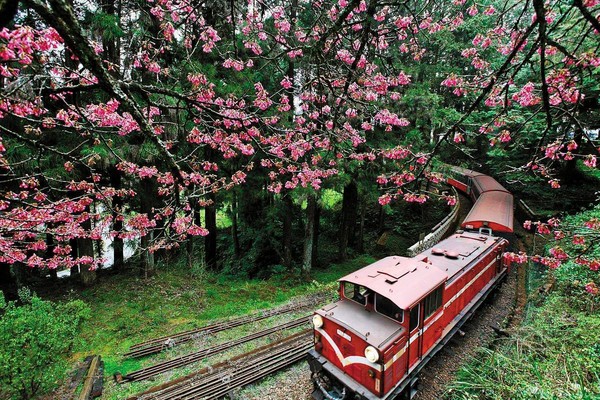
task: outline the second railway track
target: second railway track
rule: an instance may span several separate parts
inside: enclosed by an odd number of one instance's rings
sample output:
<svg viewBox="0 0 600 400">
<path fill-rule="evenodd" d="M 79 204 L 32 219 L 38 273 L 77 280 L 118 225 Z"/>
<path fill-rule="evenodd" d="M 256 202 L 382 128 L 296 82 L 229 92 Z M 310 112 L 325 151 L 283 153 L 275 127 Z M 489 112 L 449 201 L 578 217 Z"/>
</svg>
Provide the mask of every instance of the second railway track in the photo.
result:
<svg viewBox="0 0 600 400">
<path fill-rule="evenodd" d="M 233 347 L 248 342 L 282 331 L 299 327 L 303 325 L 308 325 L 308 315 L 268 329 L 227 342 L 216 345 L 208 348 L 166 361 L 132 372 L 121 377 L 117 373 L 116 377 L 118 382 L 126 381 L 131 382 L 144 380 L 159 374 L 200 361 L 204 358 L 220 353 Z"/>
<path fill-rule="evenodd" d="M 314 298 L 302 302 L 271 310 L 265 310 L 249 315 L 208 325 L 203 327 L 167 336 L 157 338 L 133 345 L 128 352 L 124 353 L 122 357 L 131 358 L 136 358 L 158 353 L 164 350 L 183 343 L 191 341 L 203 335 L 212 334 L 275 316 L 293 312 L 304 308 L 313 307 L 320 301 L 319 298 Z"/>
<path fill-rule="evenodd" d="M 209 368 L 205 368 L 199 372 L 163 385 L 133 397 L 128 400 L 156 400 L 179 399 L 183 400 L 200 399 L 217 399 L 226 395 L 235 389 L 247 385 L 303 359 L 313 343 L 311 329 L 301 332 L 269 345 L 260 348 L 252 352 L 221 363 Z"/>
</svg>

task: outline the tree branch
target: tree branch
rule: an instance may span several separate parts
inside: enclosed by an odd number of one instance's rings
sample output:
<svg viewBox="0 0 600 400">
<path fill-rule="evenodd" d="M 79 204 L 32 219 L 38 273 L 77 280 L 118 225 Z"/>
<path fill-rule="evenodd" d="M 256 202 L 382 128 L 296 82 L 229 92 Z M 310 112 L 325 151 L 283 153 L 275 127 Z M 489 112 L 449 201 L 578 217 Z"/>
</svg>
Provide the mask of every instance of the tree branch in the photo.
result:
<svg viewBox="0 0 600 400">
<path fill-rule="evenodd" d="M 101 60 L 85 37 L 78 21 L 74 14 L 71 6 L 64 0 L 51 0 L 47 3 L 40 0 L 24 0 L 24 3 L 33 9 L 51 26 L 61 35 L 67 45 L 78 57 L 81 62 L 98 80 L 99 86 L 118 100 L 123 110 L 129 112 L 137 123 L 142 133 L 147 139 L 156 144 L 159 150 L 164 157 L 176 179 L 179 183 L 183 181 L 180 167 L 174 158 L 173 154 L 168 151 L 164 142 L 155 135 L 154 131 L 135 102 L 121 88 L 116 80 L 111 76 L 103 65 Z"/>
</svg>

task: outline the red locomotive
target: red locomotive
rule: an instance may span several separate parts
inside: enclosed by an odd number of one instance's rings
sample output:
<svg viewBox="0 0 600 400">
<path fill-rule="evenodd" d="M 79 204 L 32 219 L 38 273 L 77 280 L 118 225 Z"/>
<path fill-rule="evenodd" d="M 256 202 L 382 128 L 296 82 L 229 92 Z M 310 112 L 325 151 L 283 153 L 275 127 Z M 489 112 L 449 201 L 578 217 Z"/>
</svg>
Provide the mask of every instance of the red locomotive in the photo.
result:
<svg viewBox="0 0 600 400">
<path fill-rule="evenodd" d="M 474 206 L 462 225 L 462 229 L 433 247 L 411 258 L 395 256 L 385 258 L 341 278 L 339 289 L 340 300 L 316 311 L 313 317 L 315 347 L 308 356 L 315 388 L 312 398 L 333 400 L 350 399 L 392 399 L 401 396 L 411 397 L 418 372 L 451 338 L 506 275 L 508 268 L 503 262 L 502 255 L 508 245 L 508 240 L 493 233 L 511 234 L 513 230 L 513 199 L 511 194 L 491 177 L 472 171 L 456 168 L 449 183 L 470 195 L 474 201 Z"/>
</svg>

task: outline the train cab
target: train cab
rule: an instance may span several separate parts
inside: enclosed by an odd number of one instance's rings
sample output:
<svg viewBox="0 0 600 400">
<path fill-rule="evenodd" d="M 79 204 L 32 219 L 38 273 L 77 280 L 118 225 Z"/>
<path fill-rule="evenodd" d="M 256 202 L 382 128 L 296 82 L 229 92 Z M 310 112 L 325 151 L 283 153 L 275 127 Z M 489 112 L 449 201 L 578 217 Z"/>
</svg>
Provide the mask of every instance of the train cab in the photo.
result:
<svg viewBox="0 0 600 400">
<path fill-rule="evenodd" d="M 351 388 L 354 398 L 373 399 L 386 398 L 398 385 L 410 369 L 420 360 L 423 353 L 424 328 L 435 319 L 435 314 L 441 310 L 443 287 L 448 275 L 424 261 L 395 256 L 385 258 L 340 279 L 339 292 L 340 300 L 317 310 L 313 318 L 315 347 L 308 356 L 315 384 L 314 399 L 340 399 L 345 397 L 345 388 Z M 428 334 L 430 342 L 435 334 L 441 335 L 441 329 L 432 329 Z"/>
<path fill-rule="evenodd" d="M 420 371 L 473 314 L 486 298 L 507 276 L 509 266 L 504 263 L 502 255 L 507 249 L 512 231 L 513 197 L 505 188 L 489 176 L 461 168 L 453 168 L 447 183 L 468 194 L 474 202 L 473 208 L 462 223 L 462 229 L 412 258 L 394 256 L 385 258 L 358 270 L 339 280 L 339 300 L 316 311 L 313 317 L 314 333 L 314 348 L 307 354 L 315 388 L 313 398 L 319 400 L 346 400 L 353 399 L 388 400 L 404 395 L 410 398 Z"/>
<path fill-rule="evenodd" d="M 477 233 L 459 231 L 438 244 L 435 248 L 427 250 L 411 258 L 395 256 L 385 258 L 347 275 L 339 280 L 339 300 L 316 311 L 313 318 L 315 344 L 308 357 L 315 387 L 313 399 L 391 399 L 410 390 L 419 371 L 461 326 L 506 273 L 507 268 L 502 261 L 501 255 L 508 243 L 505 239 Z"/>
</svg>

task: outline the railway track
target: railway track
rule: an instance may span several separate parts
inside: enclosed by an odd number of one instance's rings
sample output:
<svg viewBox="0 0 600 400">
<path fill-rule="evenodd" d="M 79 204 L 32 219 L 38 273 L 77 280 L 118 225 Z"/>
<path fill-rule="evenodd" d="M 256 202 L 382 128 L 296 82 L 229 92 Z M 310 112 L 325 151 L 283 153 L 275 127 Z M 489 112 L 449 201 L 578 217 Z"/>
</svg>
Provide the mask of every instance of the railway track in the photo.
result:
<svg viewBox="0 0 600 400">
<path fill-rule="evenodd" d="M 126 358 L 137 358 L 158 353 L 164 350 L 175 346 L 198 338 L 203 335 L 211 334 L 234 328 L 243 325 L 276 316 L 300 310 L 304 308 L 313 307 L 321 300 L 318 298 L 314 298 L 306 301 L 271 310 L 265 310 L 249 315 L 233 319 L 212 324 L 202 327 L 172 335 L 157 338 L 144 342 L 133 345 L 128 352 L 122 355 Z"/>
<path fill-rule="evenodd" d="M 215 355 L 238 345 L 258 339 L 280 331 L 291 329 L 308 324 L 308 315 L 283 324 L 248 335 L 243 337 L 192 353 L 156 364 L 149 367 L 132 372 L 121 377 L 118 373 L 115 375 L 117 382 L 131 382 L 144 380 L 167 371 L 194 363 L 200 361 L 204 358 Z"/>
<path fill-rule="evenodd" d="M 128 400 L 204 399 L 208 400 L 221 398 L 235 389 L 249 384 L 303 359 L 308 351 L 313 346 L 312 329 L 307 329 L 301 332 L 274 343 L 208 368 L 204 368 L 196 373 L 162 385 L 130 398 Z"/>
</svg>

